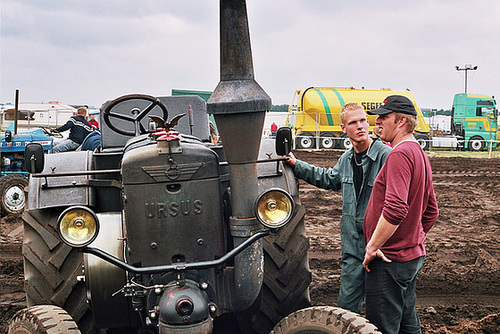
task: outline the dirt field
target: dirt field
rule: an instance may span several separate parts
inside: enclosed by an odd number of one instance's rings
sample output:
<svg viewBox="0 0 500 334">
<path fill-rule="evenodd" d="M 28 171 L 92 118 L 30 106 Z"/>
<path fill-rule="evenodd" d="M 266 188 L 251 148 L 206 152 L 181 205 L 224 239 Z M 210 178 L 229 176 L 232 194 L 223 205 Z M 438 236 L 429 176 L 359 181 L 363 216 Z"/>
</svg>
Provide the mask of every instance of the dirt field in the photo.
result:
<svg viewBox="0 0 500 334">
<path fill-rule="evenodd" d="M 500 333 L 500 242 L 498 238 L 500 230 L 500 159 L 444 158 L 431 158 L 434 177 L 434 184 L 440 210 L 440 217 L 433 230 L 429 233 L 427 244 L 428 253 L 424 267 L 418 279 L 418 307 L 424 333 Z M 311 295 L 314 305 L 336 305 L 340 276 L 340 240 L 338 223 L 341 215 L 341 198 L 340 193 L 318 189 L 303 183 L 301 187 L 302 200 L 307 208 L 307 229 L 311 244 L 310 253 L 313 282 L 311 288 Z M 15 311 L 21 308 L 24 302 L 21 248 L 21 225 L 18 217 L 5 217 L 0 226 L 0 333 L 5 333 L 6 323 Z M 319 166 L 333 166 L 342 152 L 332 151 L 316 152 L 295 152 L 299 158 Z"/>
</svg>

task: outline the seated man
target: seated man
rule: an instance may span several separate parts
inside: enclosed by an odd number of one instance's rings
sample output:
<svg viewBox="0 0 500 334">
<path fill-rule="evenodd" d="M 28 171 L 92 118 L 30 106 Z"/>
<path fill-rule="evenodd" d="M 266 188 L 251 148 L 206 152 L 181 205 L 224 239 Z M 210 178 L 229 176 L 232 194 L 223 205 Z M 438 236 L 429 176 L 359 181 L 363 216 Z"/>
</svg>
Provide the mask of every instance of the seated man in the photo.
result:
<svg viewBox="0 0 500 334">
<path fill-rule="evenodd" d="M 93 151 L 101 148 L 101 135 L 99 131 L 100 130 L 95 130 L 88 135 L 83 142 L 81 146 L 81 151 L 86 151 L 88 150 Z"/>
<path fill-rule="evenodd" d="M 92 127 L 85 118 L 87 113 L 86 109 L 84 107 L 80 107 L 77 111 L 77 115 L 73 116 L 69 119 L 67 123 L 60 127 L 53 130 L 55 132 L 61 132 L 65 131 L 69 129 L 70 131 L 69 137 L 52 148 L 52 153 L 56 153 L 75 150 L 81 145 L 84 140 L 92 131 Z"/>
</svg>

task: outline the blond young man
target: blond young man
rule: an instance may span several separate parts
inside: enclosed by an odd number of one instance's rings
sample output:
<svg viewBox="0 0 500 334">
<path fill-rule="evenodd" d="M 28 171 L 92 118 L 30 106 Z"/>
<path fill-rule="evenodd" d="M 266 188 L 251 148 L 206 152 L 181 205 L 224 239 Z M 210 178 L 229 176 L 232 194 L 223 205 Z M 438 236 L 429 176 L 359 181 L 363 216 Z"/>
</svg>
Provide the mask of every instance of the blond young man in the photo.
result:
<svg viewBox="0 0 500 334">
<path fill-rule="evenodd" d="M 356 103 L 350 103 L 343 106 L 341 112 L 342 130 L 351 140 L 353 147 L 345 152 L 334 167 L 328 168 L 315 167 L 307 163 L 296 159 L 294 155 L 290 152 L 288 162 L 294 169 L 295 176 L 315 186 L 336 191 L 341 190 L 343 199 L 342 216 L 340 223 L 342 247 L 342 264 L 341 283 L 338 302 L 339 307 L 359 313 L 365 297 L 365 273 L 362 265 L 365 245 L 363 235 L 363 222 L 365 211 L 371 192 L 374 180 L 390 151 L 390 148 L 379 140 L 372 140 L 369 135 L 369 125 L 367 116 L 362 106 Z"/>
</svg>

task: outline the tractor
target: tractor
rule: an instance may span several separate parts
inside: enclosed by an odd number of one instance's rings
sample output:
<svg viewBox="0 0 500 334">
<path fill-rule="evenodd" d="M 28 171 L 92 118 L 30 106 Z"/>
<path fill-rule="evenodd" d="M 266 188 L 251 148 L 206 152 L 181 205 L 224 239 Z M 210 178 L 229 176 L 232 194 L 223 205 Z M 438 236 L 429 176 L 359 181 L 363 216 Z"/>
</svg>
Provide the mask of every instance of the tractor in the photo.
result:
<svg viewBox="0 0 500 334">
<path fill-rule="evenodd" d="M 48 135 L 46 130 L 38 128 L 18 133 L 13 133 L 10 129 L 2 133 L 0 142 L 1 146 L 0 150 L 1 158 L 0 201 L 1 211 L 2 215 L 21 213 L 24 209 L 26 204 L 26 196 L 24 190 L 28 183 L 28 173 L 24 166 L 24 150 L 29 143 L 39 143 L 46 153 L 52 148 L 53 138 Z"/>
<path fill-rule="evenodd" d="M 373 325 L 354 313 L 331 307 L 310 307 L 309 286 L 311 279 L 307 256 L 309 242 L 305 234 L 304 218 L 305 210 L 300 202 L 297 182 L 290 167 L 283 163 L 292 143 L 290 128 L 280 128 L 275 139 L 261 139 L 266 111 L 271 110 L 271 99 L 254 79 L 245 0 L 222 0 L 220 4 L 221 26 L 221 80 L 207 103 L 198 96 L 174 96 L 126 95 L 104 103 L 101 109 L 102 129 L 102 146 L 96 150 L 44 155 L 41 145 L 31 144 L 25 150 L 25 164 L 30 173 L 27 210 L 23 213 L 24 227 L 23 255 L 28 308 L 16 312 L 9 326 L 9 333 L 294 333 L 378 333 Z M 207 113 L 214 115 L 222 145 L 214 145 L 211 140 Z"/>
</svg>

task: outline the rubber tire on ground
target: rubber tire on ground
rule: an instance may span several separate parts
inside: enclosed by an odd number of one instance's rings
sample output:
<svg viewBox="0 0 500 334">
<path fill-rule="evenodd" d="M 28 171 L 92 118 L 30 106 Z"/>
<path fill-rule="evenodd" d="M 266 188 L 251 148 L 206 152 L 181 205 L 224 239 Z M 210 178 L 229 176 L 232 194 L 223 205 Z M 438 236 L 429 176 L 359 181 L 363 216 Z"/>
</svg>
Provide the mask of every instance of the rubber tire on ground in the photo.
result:
<svg viewBox="0 0 500 334">
<path fill-rule="evenodd" d="M 315 138 L 312 134 L 307 132 L 304 132 L 297 135 L 296 140 L 296 148 L 299 149 L 312 149 L 316 148 L 316 142 Z"/>
<path fill-rule="evenodd" d="M 19 174 L 9 174 L 0 179 L 0 192 L 1 204 L 2 215 L 13 214 L 23 213 L 26 203 L 26 194 L 23 189 L 28 185 L 28 181 L 23 175 Z"/>
<path fill-rule="evenodd" d="M 336 142 L 337 140 L 335 135 L 331 133 L 322 133 L 320 139 L 320 148 L 325 149 L 334 149 L 336 146 Z"/>
<path fill-rule="evenodd" d="M 346 333 L 381 334 L 374 325 L 370 323 L 364 318 L 357 314 L 340 308 L 325 306 L 318 306 L 300 310 L 294 313 L 281 320 L 269 334 L 304 334 L 308 333 L 341 334 Z"/>
<path fill-rule="evenodd" d="M 79 251 L 64 244 L 57 238 L 56 226 L 59 210 L 46 209 L 27 211 L 22 214 L 24 225 L 24 234 L 22 250 L 24 260 L 25 288 L 28 306 L 52 304 L 60 307 L 67 311 L 72 318 L 76 321 L 82 333 L 93 333 L 93 321 L 91 312 L 86 300 L 85 283 L 76 278 L 82 274 L 83 256 Z"/>
<path fill-rule="evenodd" d="M 8 334 L 79 334 L 81 333 L 75 322 L 67 312 L 61 308 L 53 305 L 39 305 L 23 309 L 17 312 L 12 319 L 9 325 Z"/>
<path fill-rule="evenodd" d="M 421 147 L 424 151 L 429 149 L 430 145 L 430 137 L 424 134 L 415 134 L 414 136 L 417 141 Z"/>
<path fill-rule="evenodd" d="M 469 150 L 474 151 L 482 151 L 485 147 L 485 143 L 484 139 L 479 136 L 474 136 L 469 139 L 468 146 Z"/>
<path fill-rule="evenodd" d="M 283 318 L 295 311 L 310 305 L 309 288 L 312 278 L 308 261 L 309 240 L 306 236 L 304 220 L 305 210 L 298 202 L 293 220 L 276 234 L 266 237 L 263 242 L 264 254 L 264 282 L 260 312 L 247 318 L 248 326 L 239 326 L 244 333 L 267 333 Z"/>
</svg>

